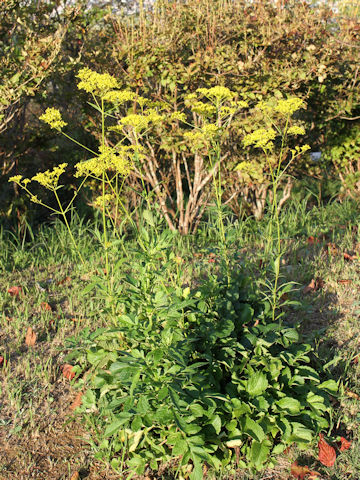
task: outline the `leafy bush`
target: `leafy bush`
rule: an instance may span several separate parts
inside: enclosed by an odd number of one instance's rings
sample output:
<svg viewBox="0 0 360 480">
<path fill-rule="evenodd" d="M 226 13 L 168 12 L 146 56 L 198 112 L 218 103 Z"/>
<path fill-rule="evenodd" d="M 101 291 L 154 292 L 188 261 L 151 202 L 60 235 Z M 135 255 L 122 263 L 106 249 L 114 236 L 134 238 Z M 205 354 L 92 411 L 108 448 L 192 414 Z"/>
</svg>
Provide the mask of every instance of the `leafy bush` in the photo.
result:
<svg viewBox="0 0 360 480">
<path fill-rule="evenodd" d="M 346 129 L 342 134 L 333 138 L 325 152 L 325 157 L 332 162 L 340 179 L 342 186 L 342 194 L 353 198 L 358 199 L 360 195 L 360 131 L 359 124 L 350 129 Z"/>
<path fill-rule="evenodd" d="M 320 149 L 338 130 L 340 117 L 352 118 L 356 116 L 359 102 L 359 78 L 357 74 L 357 58 L 358 20 L 335 15 L 327 5 L 321 3 L 315 7 L 296 0 L 287 2 L 285 7 L 270 1 L 252 2 L 245 1 L 233 2 L 188 0 L 180 3 L 157 3 L 153 10 L 137 18 L 117 15 L 104 18 L 101 30 L 102 48 L 95 48 L 99 36 L 94 37 L 94 47 L 84 53 L 84 60 L 99 71 L 105 69 L 123 81 L 122 88 L 128 87 L 150 99 L 167 103 L 172 111 L 183 111 L 184 96 L 206 86 L 223 85 L 236 92 L 252 106 L 271 95 L 287 97 L 295 96 L 305 99 L 308 109 L 301 115 L 307 134 L 306 142 Z M 239 204 L 248 212 L 261 218 L 271 193 L 271 176 L 261 152 L 248 154 L 240 145 L 240 137 L 254 128 L 254 116 L 243 115 L 227 142 L 223 152 L 229 156 L 223 164 L 223 187 L 226 201 L 238 215 L 240 209 Z M 176 225 L 177 220 L 172 218 L 179 210 L 176 172 L 180 172 L 183 180 L 187 179 L 187 167 L 191 180 L 197 177 L 196 162 L 191 160 L 186 166 L 183 146 L 179 140 L 177 129 L 167 129 L 153 144 L 154 157 L 145 180 L 149 189 L 155 190 L 154 186 L 159 185 L 157 202 L 166 195 L 168 213 Z M 302 173 L 300 162 L 291 168 L 279 187 L 285 201 L 291 195 L 292 177 Z M 236 165 L 242 162 L 251 163 L 251 172 L 235 170 Z M 131 188 L 139 188 L 136 176 L 129 176 Z M 185 183 L 183 194 L 185 199 L 191 196 L 191 189 Z M 206 195 L 200 202 L 199 210 L 206 200 Z M 130 201 L 136 204 L 135 198 L 129 194 Z"/>
<path fill-rule="evenodd" d="M 112 467 L 123 472 L 142 474 L 148 468 L 156 471 L 160 465 L 176 459 L 177 472 L 190 473 L 190 479 L 202 479 L 205 462 L 217 472 L 226 470 L 237 459 L 237 466 L 260 469 L 291 444 L 296 443 L 300 448 L 309 446 L 320 431 L 328 426 L 326 418 L 330 408 L 327 392 L 337 390 L 334 381 L 321 382 L 320 374 L 311 367 L 311 346 L 301 342 L 296 329 L 280 322 L 272 323 L 270 304 L 258 302 L 259 292 L 251 292 L 248 278 L 241 273 L 233 274 L 229 285 L 227 280 L 210 275 L 207 282 L 195 289 L 180 287 L 178 282 L 172 282 L 174 258 L 168 247 L 172 234 L 167 231 L 159 236 L 143 231 L 144 251 L 132 253 L 133 261 L 124 264 L 126 273 L 121 280 L 122 290 L 118 292 L 116 309 L 122 312 L 114 321 L 114 327 L 86 335 L 86 348 L 72 353 L 89 371 L 85 379 L 79 380 L 80 388 L 86 389 L 80 409 L 98 433 L 97 441 L 93 438 L 99 457 L 110 457 Z"/>
</svg>

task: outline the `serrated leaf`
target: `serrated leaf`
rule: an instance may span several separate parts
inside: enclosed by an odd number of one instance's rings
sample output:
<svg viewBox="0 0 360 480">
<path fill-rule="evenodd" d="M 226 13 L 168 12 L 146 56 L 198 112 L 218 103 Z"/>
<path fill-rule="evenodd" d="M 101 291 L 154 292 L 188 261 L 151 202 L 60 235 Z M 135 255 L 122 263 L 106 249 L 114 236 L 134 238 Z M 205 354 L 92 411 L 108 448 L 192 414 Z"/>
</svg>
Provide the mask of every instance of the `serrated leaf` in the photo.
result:
<svg viewBox="0 0 360 480">
<path fill-rule="evenodd" d="M 265 439 L 265 434 L 261 426 L 254 421 L 254 420 L 247 416 L 243 422 L 243 432 L 252 438 L 260 443 Z"/>
<path fill-rule="evenodd" d="M 300 412 L 301 408 L 301 405 L 299 401 L 293 398 L 289 397 L 284 397 L 282 398 L 276 402 L 276 404 L 281 410 L 285 410 L 289 415 L 296 415 Z"/>
<path fill-rule="evenodd" d="M 255 374 L 251 375 L 251 376 L 247 382 L 246 389 L 249 395 L 255 397 L 262 394 L 267 388 L 268 386 L 268 382 L 267 378 L 265 374 L 261 372 L 256 372 Z"/>
</svg>

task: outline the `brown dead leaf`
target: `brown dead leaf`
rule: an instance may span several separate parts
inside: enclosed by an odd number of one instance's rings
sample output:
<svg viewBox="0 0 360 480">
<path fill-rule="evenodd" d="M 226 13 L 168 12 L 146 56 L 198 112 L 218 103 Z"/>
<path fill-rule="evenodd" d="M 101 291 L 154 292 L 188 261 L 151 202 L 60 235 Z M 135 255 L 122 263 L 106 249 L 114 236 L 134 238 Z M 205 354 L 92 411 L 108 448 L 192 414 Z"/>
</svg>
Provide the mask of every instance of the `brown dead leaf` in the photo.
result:
<svg viewBox="0 0 360 480">
<path fill-rule="evenodd" d="M 42 302 L 40 306 L 40 309 L 43 311 L 50 311 L 50 312 L 52 311 L 52 307 L 46 302 Z"/>
<path fill-rule="evenodd" d="M 72 410 L 76 410 L 75 409 L 81 406 L 82 402 L 82 398 L 83 392 L 79 392 L 76 396 L 73 402 L 70 406 L 71 411 Z"/>
<path fill-rule="evenodd" d="M 70 480 L 78 480 L 80 479 L 79 472 L 75 472 L 70 478 Z"/>
<path fill-rule="evenodd" d="M 349 253 L 345 252 L 343 254 L 345 260 L 350 261 L 352 261 L 356 259 L 356 255 L 350 255 Z"/>
<path fill-rule="evenodd" d="M 310 245 L 312 245 L 316 243 L 316 244 L 320 242 L 321 241 L 317 238 L 313 236 L 309 236 L 307 240 L 307 243 Z"/>
<path fill-rule="evenodd" d="M 304 288 L 303 291 L 304 294 L 311 293 L 316 291 L 324 287 L 324 281 L 319 277 L 318 276 L 315 280 L 314 277 L 309 284 L 309 285 Z"/>
<path fill-rule="evenodd" d="M 69 364 L 64 364 L 62 367 L 62 371 L 63 375 L 66 379 L 71 380 L 75 377 L 75 373 L 73 370 L 73 366 Z"/>
<path fill-rule="evenodd" d="M 336 245 L 336 244 L 330 242 L 330 243 L 327 244 L 328 253 L 330 256 L 330 254 L 334 256 L 339 254 L 339 251 L 337 246 Z"/>
<path fill-rule="evenodd" d="M 36 334 L 30 326 L 29 326 L 26 333 L 25 342 L 27 346 L 34 346 L 36 342 L 37 336 Z"/>
<path fill-rule="evenodd" d="M 291 475 L 293 475 L 296 479 L 300 480 L 304 480 L 308 475 L 311 475 L 311 478 L 315 480 L 316 479 L 318 479 L 320 474 L 318 472 L 310 470 L 311 469 L 307 466 L 302 466 L 298 465 L 296 461 L 291 465 Z"/>
<path fill-rule="evenodd" d="M 19 297 L 19 295 L 23 293 L 23 290 L 21 286 L 11 286 L 7 291 L 10 295 L 15 297 Z"/>
<path fill-rule="evenodd" d="M 348 450 L 351 446 L 351 442 L 346 439 L 347 438 L 341 437 L 340 438 L 341 445 L 339 449 L 341 451 L 343 451 Z"/>
<path fill-rule="evenodd" d="M 328 467 L 332 467 L 334 464 L 336 460 L 336 452 L 334 448 L 327 443 L 324 439 L 323 434 L 319 433 L 319 440 L 318 444 L 319 452 L 318 458 L 320 462 L 324 465 Z"/>
<path fill-rule="evenodd" d="M 63 285 L 67 283 L 70 283 L 71 281 L 71 277 L 67 276 L 65 278 L 57 282 L 58 285 Z"/>
<path fill-rule="evenodd" d="M 338 280 L 337 283 L 343 285 L 348 285 L 352 283 L 352 280 L 350 279 L 340 279 L 342 280 Z"/>
<path fill-rule="evenodd" d="M 353 398 L 357 400 L 359 400 L 360 398 L 360 396 L 354 392 L 350 391 L 351 390 L 346 390 L 345 393 L 349 398 Z"/>
</svg>

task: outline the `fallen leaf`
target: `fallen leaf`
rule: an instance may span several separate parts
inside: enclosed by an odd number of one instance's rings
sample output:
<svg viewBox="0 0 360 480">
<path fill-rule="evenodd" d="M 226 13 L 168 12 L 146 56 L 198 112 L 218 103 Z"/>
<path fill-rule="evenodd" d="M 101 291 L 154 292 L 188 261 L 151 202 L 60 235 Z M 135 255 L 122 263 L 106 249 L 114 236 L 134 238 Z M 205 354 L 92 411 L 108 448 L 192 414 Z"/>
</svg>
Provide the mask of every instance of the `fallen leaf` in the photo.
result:
<svg viewBox="0 0 360 480">
<path fill-rule="evenodd" d="M 12 296 L 13 296 L 17 297 L 24 292 L 21 286 L 12 286 L 6 291 Z"/>
<path fill-rule="evenodd" d="M 318 276 L 315 280 L 314 277 L 309 284 L 303 290 L 304 294 L 311 293 L 316 291 L 324 287 L 324 281 L 319 277 Z"/>
<path fill-rule="evenodd" d="M 348 261 L 352 261 L 356 259 L 356 256 L 355 255 L 351 255 L 345 252 L 344 251 L 343 257 L 344 255 L 344 259 Z"/>
<path fill-rule="evenodd" d="M 56 284 L 61 285 L 62 285 L 66 283 L 70 283 L 71 281 L 71 277 L 68 276 L 63 279 L 57 282 L 59 283 Z"/>
<path fill-rule="evenodd" d="M 339 251 L 337 246 L 333 243 L 329 243 L 327 244 L 328 254 L 334 255 L 338 255 Z"/>
<path fill-rule="evenodd" d="M 360 396 L 356 393 L 349 390 L 346 390 L 345 393 L 348 397 L 353 398 L 357 400 L 359 400 L 360 398 Z"/>
<path fill-rule="evenodd" d="M 208 263 L 215 263 L 215 259 L 213 258 L 209 258 L 208 261 Z"/>
<path fill-rule="evenodd" d="M 78 480 L 80 479 L 79 472 L 75 472 L 71 477 L 70 480 Z"/>
<path fill-rule="evenodd" d="M 62 371 L 63 375 L 66 379 L 71 380 L 75 377 L 75 373 L 73 370 L 73 366 L 69 364 L 65 364 L 64 366 L 63 364 Z"/>
<path fill-rule="evenodd" d="M 307 475 L 311 475 L 312 479 L 320 478 L 319 477 L 319 473 L 315 471 L 309 470 L 311 469 L 307 466 L 302 466 L 298 465 L 296 461 L 291 465 L 291 473 L 293 476 L 299 480 L 304 480 Z"/>
<path fill-rule="evenodd" d="M 319 243 L 320 241 L 319 239 L 313 236 L 309 236 L 307 240 L 307 243 L 310 245 L 312 245 L 316 243 Z"/>
<path fill-rule="evenodd" d="M 320 462 L 324 465 L 328 467 L 332 467 L 334 465 L 336 458 L 336 452 L 334 448 L 327 443 L 324 439 L 323 434 L 320 433 L 319 436 L 318 449 L 319 447 L 319 454 L 318 458 Z"/>
<path fill-rule="evenodd" d="M 337 283 L 343 285 L 348 285 L 352 283 L 352 280 L 350 279 L 341 279 L 343 280 L 338 280 Z"/>
<path fill-rule="evenodd" d="M 339 450 L 342 451 L 348 450 L 351 446 L 351 442 L 344 438 L 345 437 L 340 437 L 341 446 L 340 446 Z"/>
<path fill-rule="evenodd" d="M 37 336 L 36 334 L 30 326 L 29 326 L 26 333 L 25 342 L 27 346 L 34 346 L 36 342 Z"/>
<path fill-rule="evenodd" d="M 40 309 L 43 311 L 52 311 L 52 307 L 46 302 L 42 302 L 40 306 Z"/>
<path fill-rule="evenodd" d="M 79 392 L 76 396 L 73 402 L 70 407 L 71 410 L 75 410 L 77 408 L 81 406 L 82 402 L 82 398 L 83 392 Z"/>
<path fill-rule="evenodd" d="M 5 366 L 4 357 L 3 356 L 0 356 L 0 366 L 1 368 L 4 364 Z"/>
</svg>

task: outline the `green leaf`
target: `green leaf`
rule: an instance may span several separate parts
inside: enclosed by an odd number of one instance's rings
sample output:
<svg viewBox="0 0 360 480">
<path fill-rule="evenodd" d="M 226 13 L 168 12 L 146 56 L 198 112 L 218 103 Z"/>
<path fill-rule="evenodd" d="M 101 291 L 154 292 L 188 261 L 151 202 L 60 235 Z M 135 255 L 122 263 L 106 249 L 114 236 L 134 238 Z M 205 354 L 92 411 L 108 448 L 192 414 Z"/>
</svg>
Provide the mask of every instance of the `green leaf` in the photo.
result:
<svg viewBox="0 0 360 480">
<path fill-rule="evenodd" d="M 243 431 L 244 433 L 260 443 L 265 439 L 265 434 L 261 426 L 252 419 L 250 417 L 246 417 L 242 422 L 243 426 Z"/>
<path fill-rule="evenodd" d="M 270 449 L 271 442 L 268 441 L 268 440 L 264 440 L 266 441 L 260 443 L 256 441 L 253 441 L 251 445 L 250 452 L 250 459 L 254 466 L 258 469 L 265 463 L 268 457 Z"/>
<path fill-rule="evenodd" d="M 268 382 L 267 378 L 265 374 L 259 371 L 252 375 L 251 376 L 247 383 L 246 389 L 250 396 L 255 396 L 253 397 L 260 395 L 266 390 L 268 386 Z"/>
<path fill-rule="evenodd" d="M 324 382 L 323 382 L 318 385 L 318 388 L 321 389 L 325 390 L 331 393 L 336 393 L 338 390 L 338 382 L 337 382 L 333 380 L 328 380 Z"/>
<path fill-rule="evenodd" d="M 185 455 L 189 448 L 187 443 L 186 440 L 182 439 L 176 442 L 172 450 L 172 454 L 175 456 Z"/>
<path fill-rule="evenodd" d="M 211 421 L 210 423 L 214 428 L 217 435 L 220 433 L 221 428 L 222 424 L 221 419 L 219 415 L 216 415 Z"/>
<path fill-rule="evenodd" d="M 109 425 L 107 427 L 104 433 L 104 437 L 109 437 L 115 434 L 120 428 L 122 426 L 129 421 L 129 420 L 132 416 L 132 414 L 126 412 L 122 412 L 122 413 L 117 414 L 116 419 Z"/>
<path fill-rule="evenodd" d="M 151 227 L 155 227 L 155 222 L 154 217 L 151 211 L 146 209 L 146 210 L 143 211 L 143 217 L 145 220 Z"/>
<path fill-rule="evenodd" d="M 301 408 L 301 405 L 299 401 L 293 398 L 289 397 L 284 397 L 275 403 L 280 408 L 280 410 L 284 410 L 290 415 L 296 415 L 300 412 Z"/>
</svg>

